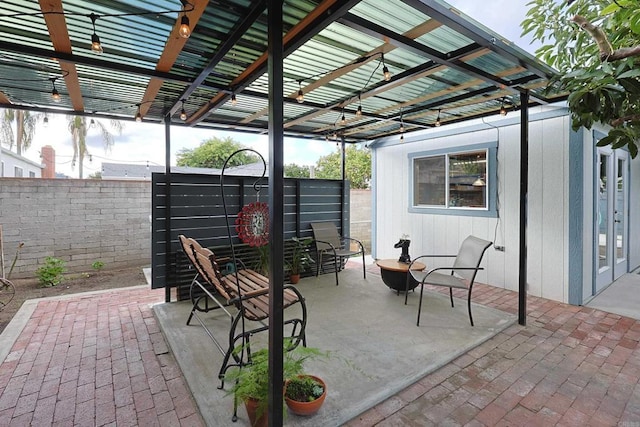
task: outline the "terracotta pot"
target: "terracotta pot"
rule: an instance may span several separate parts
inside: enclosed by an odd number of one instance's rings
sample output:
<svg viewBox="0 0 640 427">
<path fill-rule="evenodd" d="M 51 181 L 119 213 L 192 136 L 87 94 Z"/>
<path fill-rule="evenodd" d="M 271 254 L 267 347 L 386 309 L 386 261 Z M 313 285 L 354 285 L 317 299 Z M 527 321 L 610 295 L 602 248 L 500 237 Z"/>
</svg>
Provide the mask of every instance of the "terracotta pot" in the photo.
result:
<svg viewBox="0 0 640 427">
<path fill-rule="evenodd" d="M 291 274 L 290 277 L 290 282 L 293 284 L 297 284 L 299 282 L 300 278 L 300 274 Z"/>
<path fill-rule="evenodd" d="M 285 396 L 285 401 L 290 411 L 295 414 L 303 416 L 307 416 L 315 414 L 319 410 L 323 403 L 325 399 L 327 394 L 327 390 L 325 382 L 321 378 L 311 375 L 305 375 L 312 378 L 323 386 L 324 392 L 320 397 L 313 401 L 309 402 L 303 402 L 292 400 Z"/>
<path fill-rule="evenodd" d="M 266 410 L 258 417 L 257 414 L 257 410 L 259 405 L 259 401 L 255 399 L 250 399 L 244 402 L 245 406 L 249 419 L 251 427 L 268 427 L 268 414 Z"/>
</svg>

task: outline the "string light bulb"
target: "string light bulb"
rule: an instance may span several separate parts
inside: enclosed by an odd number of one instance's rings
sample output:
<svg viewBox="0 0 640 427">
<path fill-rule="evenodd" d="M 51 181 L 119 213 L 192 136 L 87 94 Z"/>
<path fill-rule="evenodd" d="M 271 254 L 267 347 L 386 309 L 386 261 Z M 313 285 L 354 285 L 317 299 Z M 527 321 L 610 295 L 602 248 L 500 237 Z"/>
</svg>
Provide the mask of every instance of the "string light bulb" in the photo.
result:
<svg viewBox="0 0 640 427">
<path fill-rule="evenodd" d="M 55 86 L 55 82 L 57 78 L 50 78 L 50 80 L 52 83 L 52 87 L 51 96 L 53 101 L 57 103 L 60 102 L 61 98 L 61 97 L 58 91 Z"/>
<path fill-rule="evenodd" d="M 342 113 L 341 120 L 340 122 L 342 126 L 345 126 L 346 124 L 346 118 L 344 113 L 344 109 L 343 107 Z"/>
<path fill-rule="evenodd" d="M 437 118 L 435 124 L 436 128 L 437 127 L 441 126 L 440 115 L 441 111 L 439 108 Z"/>
<path fill-rule="evenodd" d="M 382 53 L 381 58 L 381 59 L 383 66 L 382 70 L 385 82 L 386 81 L 390 81 L 391 79 L 391 74 L 389 70 L 384 61 L 384 56 Z"/>
<path fill-rule="evenodd" d="M 189 3 L 188 0 L 180 0 L 182 5 L 182 9 L 183 15 L 181 18 L 179 30 L 179 35 L 183 38 L 189 38 L 191 33 L 190 22 L 188 17 L 186 14 L 186 8 Z M 193 10 L 193 6 L 192 8 L 191 10 Z"/>
<path fill-rule="evenodd" d="M 94 119 L 92 118 L 91 118 L 89 127 L 91 128 L 95 128 L 96 124 Z"/>
<path fill-rule="evenodd" d="M 404 133 L 405 130 L 404 125 L 403 118 L 403 114 L 401 111 L 400 120 L 400 132 L 403 133 Z"/>
<path fill-rule="evenodd" d="M 359 93 L 358 96 L 359 103 L 358 107 L 356 111 L 356 117 L 358 117 L 358 118 L 362 116 L 362 113 L 361 98 Z"/>
<path fill-rule="evenodd" d="M 237 101 L 236 94 L 234 93 L 232 93 L 231 98 L 231 104 L 232 106 L 236 106 L 237 105 Z"/>
<path fill-rule="evenodd" d="M 502 102 L 500 110 L 500 115 L 502 116 L 506 116 L 507 114 L 507 109 L 505 107 L 505 98 L 502 98 Z"/>
<path fill-rule="evenodd" d="M 189 18 L 188 17 L 185 12 L 181 18 L 181 22 L 179 30 L 179 33 L 182 38 L 189 38 L 191 33 L 190 24 Z"/>
<path fill-rule="evenodd" d="M 301 81 L 298 81 L 299 85 L 299 90 L 296 99 L 298 103 L 303 103 L 304 101 L 304 93 L 301 87 Z"/>
<path fill-rule="evenodd" d="M 49 121 L 48 117 L 45 112 L 45 115 L 43 121 L 43 125 L 44 127 L 48 127 Z"/>
<path fill-rule="evenodd" d="M 182 110 L 181 108 L 180 118 L 182 121 L 186 121 L 187 119 L 187 115 L 184 107 L 185 99 L 181 100 L 182 104 Z"/>
<path fill-rule="evenodd" d="M 96 53 L 100 54 L 103 53 L 103 48 L 101 44 L 100 39 L 96 32 L 95 25 L 96 20 L 99 16 L 93 13 L 89 15 L 89 16 L 92 22 L 93 29 L 93 33 L 91 37 L 91 50 Z"/>
</svg>

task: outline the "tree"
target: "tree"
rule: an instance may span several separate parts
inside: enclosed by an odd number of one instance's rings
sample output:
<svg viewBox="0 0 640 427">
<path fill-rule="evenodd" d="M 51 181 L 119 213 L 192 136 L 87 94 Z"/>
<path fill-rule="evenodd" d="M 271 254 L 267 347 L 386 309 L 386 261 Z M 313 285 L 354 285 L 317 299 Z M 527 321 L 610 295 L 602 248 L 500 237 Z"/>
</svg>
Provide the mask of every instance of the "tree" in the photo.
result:
<svg viewBox="0 0 640 427">
<path fill-rule="evenodd" d="M 90 179 L 102 180 L 102 173 L 99 171 L 97 171 L 87 177 Z"/>
<path fill-rule="evenodd" d="M 345 152 L 345 157 L 346 161 L 345 168 L 346 179 L 351 180 L 351 188 L 358 189 L 365 189 L 369 187 L 371 176 L 371 153 L 366 149 L 360 149 L 354 145 L 347 145 Z M 331 179 L 341 179 L 341 168 L 342 156 L 340 150 L 322 157 L 318 160 L 316 167 L 316 178 Z"/>
<path fill-rule="evenodd" d="M 607 136 L 598 141 L 598 146 L 610 145 L 614 148 L 628 147 L 630 153 L 634 158 L 638 152 L 637 142 L 640 138 L 640 52 L 640 9 L 634 0 L 533 0 L 526 19 L 522 22 L 523 34 L 531 33 L 534 39 L 542 42 L 543 46 L 535 53 L 550 65 L 556 67 L 560 73 L 559 77 L 552 79 L 549 89 L 569 92 L 568 102 L 574 131 L 583 126 L 589 129 L 596 121 L 612 126 Z"/>
<path fill-rule="evenodd" d="M 87 125 L 86 117 L 82 116 L 67 116 L 68 128 L 72 136 L 72 141 L 74 152 L 72 163 L 73 168 L 77 160 L 79 167 L 79 178 L 83 179 L 83 164 L 85 157 L 91 157 L 86 145 L 86 140 L 89 129 Z M 104 124 L 98 120 L 91 119 L 90 124 L 98 128 L 101 134 L 105 149 L 108 150 L 113 144 L 113 136 Z M 120 134 L 123 127 L 122 123 L 116 120 L 110 120 L 110 127 Z"/>
<path fill-rule="evenodd" d="M 16 154 L 21 155 L 23 150 L 27 150 L 30 146 L 35 135 L 36 123 L 44 116 L 38 113 L 34 114 L 27 111 L 10 109 L 4 109 L 2 112 L 2 123 L 1 128 L 0 141 L 12 150 L 15 143 L 16 147 Z M 16 124 L 16 132 L 14 136 L 13 124 L 14 120 Z"/>
<path fill-rule="evenodd" d="M 302 166 L 295 164 L 288 164 L 284 166 L 284 176 L 290 178 L 310 178 L 310 170 L 308 166 Z"/>
<path fill-rule="evenodd" d="M 229 137 L 221 139 L 222 138 L 214 137 L 204 141 L 197 147 L 193 149 L 188 149 L 184 148 L 177 153 L 177 166 L 184 166 L 210 168 L 222 169 L 227 158 L 236 151 L 246 147 Z M 227 166 L 237 166 L 259 162 L 258 157 L 248 152 L 241 152 L 234 156 Z"/>
</svg>

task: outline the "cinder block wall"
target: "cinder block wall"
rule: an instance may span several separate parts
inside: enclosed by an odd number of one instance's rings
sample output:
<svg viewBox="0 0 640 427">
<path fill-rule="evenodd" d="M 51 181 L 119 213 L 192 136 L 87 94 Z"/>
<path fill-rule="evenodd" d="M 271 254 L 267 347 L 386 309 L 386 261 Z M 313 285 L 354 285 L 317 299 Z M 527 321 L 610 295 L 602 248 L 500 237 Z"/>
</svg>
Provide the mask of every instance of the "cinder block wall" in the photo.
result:
<svg viewBox="0 0 640 427">
<path fill-rule="evenodd" d="M 3 230 L 5 267 L 8 273 L 18 243 L 25 242 L 13 272 L 13 278 L 34 276 L 34 272 L 44 261 L 45 257 L 52 256 L 66 261 L 68 270 L 77 272 L 91 270 L 91 263 L 99 260 L 105 263 L 105 269 L 150 265 L 151 232 L 150 228 L 151 192 L 150 182 L 140 181 L 119 181 L 3 178 L 0 182 L 0 220 Z"/>
<path fill-rule="evenodd" d="M 350 196 L 350 237 L 360 240 L 363 244 L 367 253 L 371 253 L 371 191 L 369 190 L 351 189 Z"/>
<path fill-rule="evenodd" d="M 50 179 L 4 178 L 0 180 L 0 221 L 3 231 L 5 265 L 7 273 L 19 242 L 25 242 L 12 275 L 13 278 L 32 277 L 48 255 L 65 260 L 69 272 L 91 271 L 91 263 L 99 260 L 105 263 L 105 270 L 136 266 L 147 266 L 151 264 L 151 233 L 150 226 L 151 204 L 151 186 L 149 181 L 77 180 Z M 369 190 L 351 190 L 351 236 L 362 241 L 367 251 L 371 251 L 371 194 Z"/>
</svg>

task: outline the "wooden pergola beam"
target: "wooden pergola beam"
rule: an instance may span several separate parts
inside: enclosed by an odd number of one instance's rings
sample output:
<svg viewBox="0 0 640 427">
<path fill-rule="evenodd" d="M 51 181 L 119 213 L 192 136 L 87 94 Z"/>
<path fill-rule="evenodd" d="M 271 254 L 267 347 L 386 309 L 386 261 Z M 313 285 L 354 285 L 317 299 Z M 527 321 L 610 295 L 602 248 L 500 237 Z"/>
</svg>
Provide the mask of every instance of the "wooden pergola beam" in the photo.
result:
<svg viewBox="0 0 640 427">
<path fill-rule="evenodd" d="M 181 37 L 179 33 L 180 24 L 180 20 L 176 19 L 174 26 L 168 38 L 163 51 L 156 65 L 156 71 L 169 73 L 188 39 Z M 155 78 L 151 78 L 148 84 L 140 103 L 140 114 L 144 117 L 148 111 L 160 90 L 165 80 Z M 190 27 L 195 28 L 195 27 L 205 11 L 210 0 L 189 0 L 195 9 L 189 12 Z"/>
<path fill-rule="evenodd" d="M 40 9 L 43 13 L 53 47 L 56 52 L 72 54 L 72 48 L 64 14 L 61 0 L 39 0 Z M 84 103 L 76 66 L 74 63 L 60 61 L 59 64 L 62 71 L 67 73 L 64 79 L 67 90 L 73 109 L 80 112 L 84 111 Z"/>
<path fill-rule="evenodd" d="M 308 14 L 285 35 L 283 39 L 283 43 L 285 47 L 300 34 L 316 21 L 320 17 L 331 12 L 331 9 L 337 4 L 339 4 L 338 0 L 325 0 Z M 230 84 L 231 87 L 239 87 L 257 71 L 265 67 L 268 60 L 268 52 L 265 51 L 262 55 L 251 64 L 239 75 Z M 208 112 L 217 107 L 227 99 L 228 95 L 225 93 L 218 93 L 206 104 L 191 116 L 186 122 L 190 124 L 196 124 L 206 116 Z"/>
</svg>

